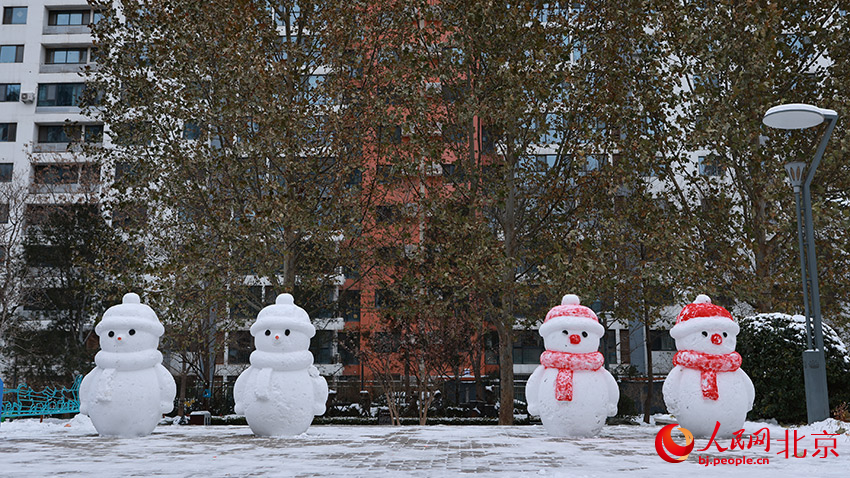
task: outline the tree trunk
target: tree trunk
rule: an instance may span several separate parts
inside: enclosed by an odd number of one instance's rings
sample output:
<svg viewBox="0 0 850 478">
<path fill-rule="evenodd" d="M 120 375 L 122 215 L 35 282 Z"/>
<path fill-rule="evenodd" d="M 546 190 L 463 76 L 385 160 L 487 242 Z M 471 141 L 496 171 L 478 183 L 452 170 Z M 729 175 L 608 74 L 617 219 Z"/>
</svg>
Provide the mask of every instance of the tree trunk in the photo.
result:
<svg viewBox="0 0 850 478">
<path fill-rule="evenodd" d="M 645 300 L 644 302 L 643 313 L 644 317 L 643 317 L 645 337 L 646 365 L 647 371 L 647 382 L 648 386 L 644 408 L 644 417 L 643 419 L 645 423 L 650 423 L 651 407 L 654 387 L 653 378 L 652 348 L 650 332 L 651 334 L 651 326 L 649 318 L 649 313 Z"/>
<path fill-rule="evenodd" d="M 503 323 L 497 323 L 497 331 L 499 335 L 499 349 L 500 391 L 499 425 L 513 425 L 514 381 L 512 353 L 513 349 L 512 336 L 512 328 L 505 327 Z"/>
<path fill-rule="evenodd" d="M 180 379 L 181 379 L 179 396 L 178 415 L 180 418 L 185 417 L 185 408 L 187 385 L 188 375 L 187 371 L 187 367 L 184 359 L 181 368 Z"/>
</svg>

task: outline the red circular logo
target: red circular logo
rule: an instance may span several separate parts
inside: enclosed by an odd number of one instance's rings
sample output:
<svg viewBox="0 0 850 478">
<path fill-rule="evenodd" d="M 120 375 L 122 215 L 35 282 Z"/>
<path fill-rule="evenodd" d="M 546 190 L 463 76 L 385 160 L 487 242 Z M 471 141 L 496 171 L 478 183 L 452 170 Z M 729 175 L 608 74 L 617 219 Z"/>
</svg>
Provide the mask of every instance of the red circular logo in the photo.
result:
<svg viewBox="0 0 850 478">
<path fill-rule="evenodd" d="M 674 442 L 671 435 L 673 428 L 678 426 L 678 424 L 671 424 L 662 428 L 656 436 L 655 445 L 658 455 L 667 462 L 674 463 L 682 462 L 687 458 L 694 447 L 694 441 L 692 433 L 687 429 L 680 427 L 677 428 L 684 436 L 686 441 L 684 446 L 678 444 Z"/>
</svg>

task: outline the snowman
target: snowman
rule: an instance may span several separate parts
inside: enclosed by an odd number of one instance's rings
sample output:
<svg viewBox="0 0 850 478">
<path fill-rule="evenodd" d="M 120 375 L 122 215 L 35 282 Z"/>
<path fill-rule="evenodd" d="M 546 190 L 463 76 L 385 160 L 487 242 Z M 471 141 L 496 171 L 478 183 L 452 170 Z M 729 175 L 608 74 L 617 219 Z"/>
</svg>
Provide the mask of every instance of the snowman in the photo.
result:
<svg viewBox="0 0 850 478">
<path fill-rule="evenodd" d="M 151 307 L 140 303 L 139 295 L 132 293 L 124 294 L 122 303 L 109 308 L 95 329 L 99 338 L 101 349 L 95 356 L 96 367 L 84 377 L 79 390 L 81 414 L 88 415 L 100 435 L 125 437 L 144 436 L 150 434 L 164 414 L 172 411 L 177 388 L 173 378 L 162 365 L 163 356 L 157 349 L 160 337 L 165 331 Z"/>
<path fill-rule="evenodd" d="M 725 308 L 713 304 L 707 295 L 699 295 L 692 304 L 686 305 L 679 314 L 670 334 L 675 341 L 678 350 L 673 360 L 674 367 L 665 380 L 663 387 L 664 400 L 668 409 L 676 418 L 680 425 L 698 437 L 711 437 L 719 421 L 718 437 L 729 437 L 743 427 L 747 412 L 752 409 L 755 393 L 751 380 L 741 368 L 742 358 L 735 350 L 739 326 Z"/>
<path fill-rule="evenodd" d="M 327 383 L 313 364 L 313 356 L 309 350 L 310 340 L 315 334 L 315 330 L 306 311 L 294 304 L 293 296 L 289 294 L 280 294 L 275 303 L 261 310 L 256 321 L 250 328 L 257 349 L 250 356 L 250 365 L 238 378 L 234 386 L 235 412 L 244 415 L 253 432 L 259 436 L 289 436 L 304 433 L 312 423 L 313 417 L 324 414 L 328 393 Z"/>
<path fill-rule="evenodd" d="M 526 393 L 529 414 L 540 416 L 547 431 L 550 435 L 577 437 L 598 435 L 608 416 L 616 416 L 619 397 L 619 388 L 613 377 L 603 366 L 603 355 L 598 351 L 599 339 L 604 335 L 604 329 L 591 309 L 581 305 L 578 296 L 570 294 L 563 297 L 561 305 L 551 308 L 539 330 L 544 340 L 545 350 L 540 357 L 540 363 L 527 382 Z"/>
</svg>

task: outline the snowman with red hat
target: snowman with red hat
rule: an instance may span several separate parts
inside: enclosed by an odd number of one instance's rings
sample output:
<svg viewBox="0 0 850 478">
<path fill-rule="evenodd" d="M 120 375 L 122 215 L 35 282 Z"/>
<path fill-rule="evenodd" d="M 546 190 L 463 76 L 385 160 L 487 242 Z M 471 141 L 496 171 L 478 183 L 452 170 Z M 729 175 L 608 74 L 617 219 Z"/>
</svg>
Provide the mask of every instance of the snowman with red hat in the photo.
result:
<svg viewBox="0 0 850 478">
<path fill-rule="evenodd" d="M 681 426 L 689 430 L 695 437 L 711 437 L 717 424 L 721 423 L 716 436 L 728 437 L 743 427 L 747 412 L 753 408 L 755 391 L 751 380 L 741 368 L 742 357 L 735 351 L 739 327 L 727 309 L 711 303 L 709 296 L 699 295 L 692 304 L 687 304 L 679 314 L 670 334 L 675 341 L 678 351 L 672 360 L 675 366 L 668 375 L 663 386 L 664 401 L 669 411 L 674 415 Z"/>
<path fill-rule="evenodd" d="M 578 296 L 570 294 L 564 296 L 561 304 L 550 310 L 539 330 L 546 349 L 540 356 L 540 364 L 527 381 L 526 392 L 529 415 L 539 415 L 548 433 L 557 436 L 592 436 L 598 434 L 608 417 L 616 415 L 619 396 L 618 386 L 612 375 L 605 369 L 603 355 L 598 351 L 599 341 L 605 331 L 592 309 L 581 305 Z"/>
</svg>

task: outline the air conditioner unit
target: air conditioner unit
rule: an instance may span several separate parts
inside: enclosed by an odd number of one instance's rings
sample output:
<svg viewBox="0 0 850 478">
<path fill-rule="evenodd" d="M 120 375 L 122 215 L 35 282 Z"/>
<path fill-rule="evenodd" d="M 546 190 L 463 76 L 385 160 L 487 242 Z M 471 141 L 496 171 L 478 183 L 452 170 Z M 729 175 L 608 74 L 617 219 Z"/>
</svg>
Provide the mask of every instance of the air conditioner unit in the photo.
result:
<svg viewBox="0 0 850 478">
<path fill-rule="evenodd" d="M 34 92 L 25 92 L 21 93 L 20 98 L 21 102 L 26 103 L 33 103 L 35 100 L 36 96 Z"/>
</svg>

